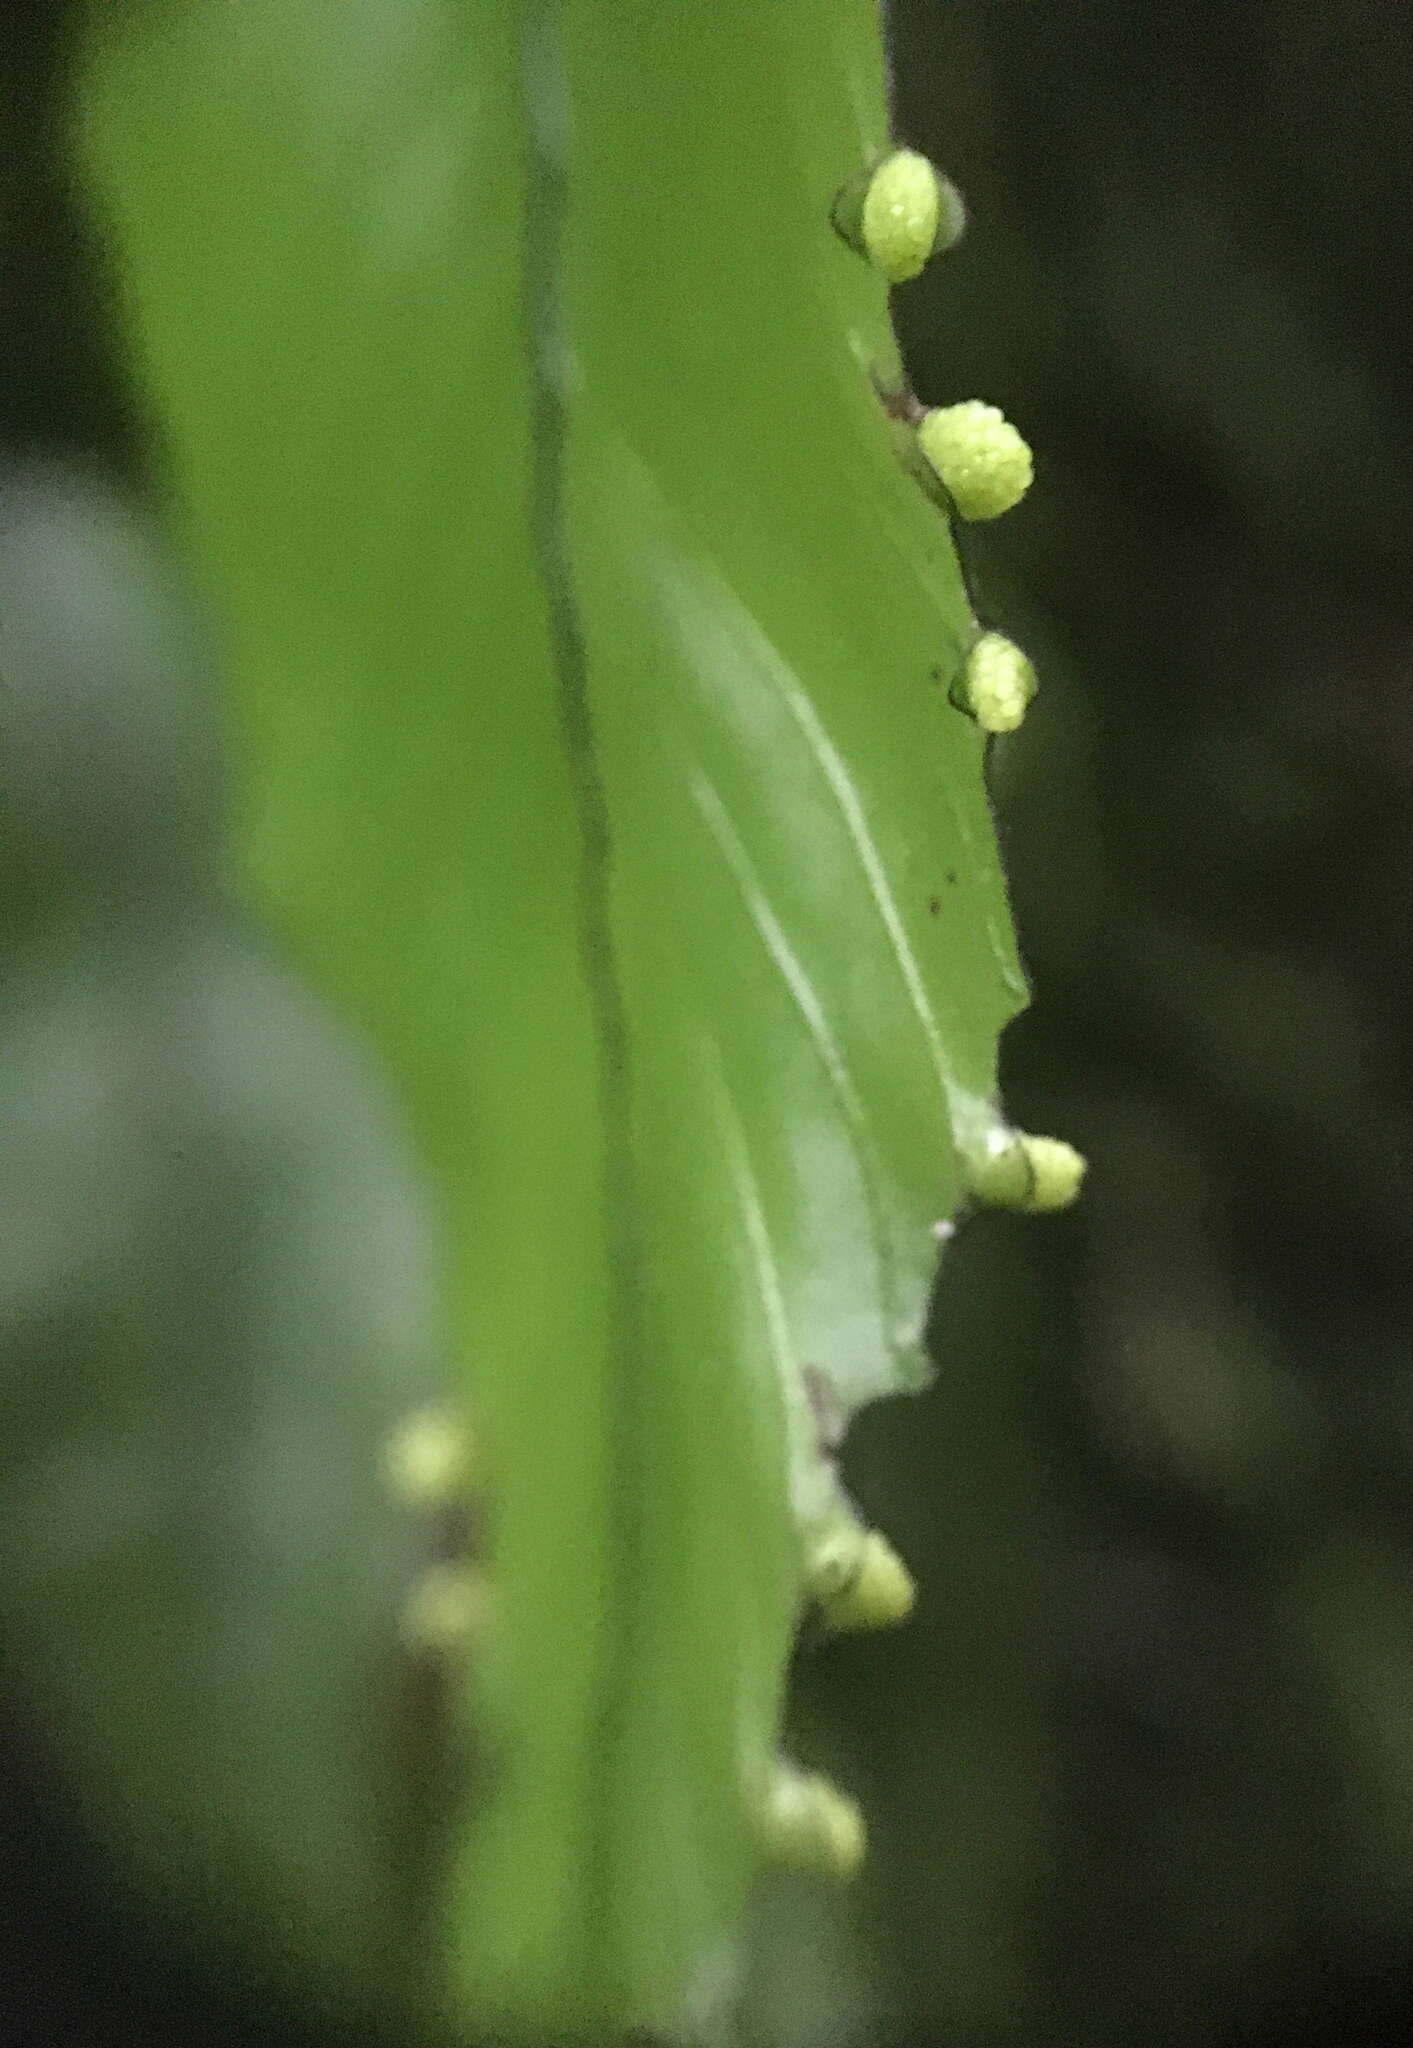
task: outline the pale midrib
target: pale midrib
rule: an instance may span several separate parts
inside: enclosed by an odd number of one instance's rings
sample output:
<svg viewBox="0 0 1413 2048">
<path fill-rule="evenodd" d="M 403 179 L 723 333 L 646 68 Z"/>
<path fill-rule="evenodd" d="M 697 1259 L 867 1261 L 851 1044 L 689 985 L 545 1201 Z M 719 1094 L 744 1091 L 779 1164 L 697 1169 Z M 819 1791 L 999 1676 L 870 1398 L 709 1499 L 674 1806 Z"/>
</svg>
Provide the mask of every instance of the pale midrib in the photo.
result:
<svg viewBox="0 0 1413 2048">
<path fill-rule="evenodd" d="M 643 1619 L 635 1592 L 642 1565 L 643 1377 L 649 1366 L 641 1285 L 642 1236 L 632 1130 L 631 1030 L 612 923 L 612 820 L 594 721 L 585 635 L 576 588 L 566 494 L 569 412 L 563 389 L 570 329 L 565 282 L 570 183 L 565 0 L 527 0 L 523 48 L 527 163 L 525 302 L 532 389 L 533 433 L 530 518 L 544 588 L 565 750 L 581 848 L 575 874 L 581 961 L 593 1019 L 603 1149 L 602 1192 L 610 1323 L 602 1370 L 609 1378 L 601 1473 L 605 1555 L 602 1672 L 593 1732 L 587 1744 L 581 1962 L 590 1969 L 626 1970 L 626 1944 L 617 1918 L 620 1779 L 631 1765 L 626 1746 Z M 605 2003 L 621 2012 L 632 1996 L 630 1984 L 608 1982 Z"/>
</svg>

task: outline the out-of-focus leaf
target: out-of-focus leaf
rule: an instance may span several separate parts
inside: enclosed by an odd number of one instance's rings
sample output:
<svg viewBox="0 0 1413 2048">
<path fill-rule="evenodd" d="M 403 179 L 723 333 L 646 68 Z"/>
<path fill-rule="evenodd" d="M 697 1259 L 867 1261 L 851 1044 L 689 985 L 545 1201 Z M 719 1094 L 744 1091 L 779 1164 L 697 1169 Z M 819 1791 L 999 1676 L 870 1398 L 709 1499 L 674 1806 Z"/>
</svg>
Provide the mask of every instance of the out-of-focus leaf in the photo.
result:
<svg viewBox="0 0 1413 2048">
<path fill-rule="evenodd" d="M 0 483 L 0 1207 L 0 1677 L 11 1712 L 65 1776 L 86 1823 L 191 1941 L 248 1949 L 257 1929 L 315 1969 L 319 1999 L 395 2006 L 408 1986 L 428 1865 L 418 1780 L 429 1778 L 451 1802 L 443 1725 L 397 1649 L 397 1612 L 433 1532 L 388 1495 L 381 1473 L 388 1432 L 439 1387 L 433 1240 L 421 1182 L 366 1061 L 215 888 L 218 788 L 208 664 L 148 529 L 112 491 L 72 472 L 28 465 Z"/>
</svg>

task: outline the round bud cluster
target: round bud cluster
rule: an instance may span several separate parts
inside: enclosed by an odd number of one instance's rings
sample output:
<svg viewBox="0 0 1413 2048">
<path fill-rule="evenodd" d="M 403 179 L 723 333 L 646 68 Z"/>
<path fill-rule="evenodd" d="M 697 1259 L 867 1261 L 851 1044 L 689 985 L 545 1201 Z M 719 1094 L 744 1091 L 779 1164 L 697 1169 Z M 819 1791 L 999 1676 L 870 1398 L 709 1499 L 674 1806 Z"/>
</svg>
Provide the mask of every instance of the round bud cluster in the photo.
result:
<svg viewBox="0 0 1413 2048">
<path fill-rule="evenodd" d="M 926 411 L 916 430 L 920 450 L 950 496 L 960 518 L 977 521 L 998 517 L 1020 502 L 1033 480 L 1033 458 L 1028 444 L 996 406 L 975 400 Z"/>
<path fill-rule="evenodd" d="M 1015 643 L 1000 633 L 989 631 L 979 636 L 963 667 L 953 699 L 987 733 L 1011 732 L 1019 727 L 1039 684 L 1033 666 Z"/>
<path fill-rule="evenodd" d="M 905 282 L 918 276 L 931 256 L 956 244 L 965 226 L 965 209 L 958 190 L 923 155 L 911 150 L 898 150 L 885 159 L 869 178 L 860 209 L 859 238 L 868 261 L 891 283 Z"/>
<path fill-rule="evenodd" d="M 965 205 L 956 187 L 921 154 L 908 148 L 890 152 L 875 167 L 851 179 L 838 194 L 833 207 L 833 224 L 842 238 L 891 284 L 907 282 L 919 275 L 931 257 L 954 246 L 965 230 Z"/>
</svg>

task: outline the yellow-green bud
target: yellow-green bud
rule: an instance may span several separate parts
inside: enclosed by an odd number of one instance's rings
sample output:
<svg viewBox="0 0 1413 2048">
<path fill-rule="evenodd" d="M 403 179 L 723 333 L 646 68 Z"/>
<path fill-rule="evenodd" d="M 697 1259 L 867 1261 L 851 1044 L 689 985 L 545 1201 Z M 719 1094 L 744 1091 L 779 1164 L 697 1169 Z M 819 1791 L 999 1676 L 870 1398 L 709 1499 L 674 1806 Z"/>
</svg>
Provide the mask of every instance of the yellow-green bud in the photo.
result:
<svg viewBox="0 0 1413 2048">
<path fill-rule="evenodd" d="M 468 1485 L 472 1472 L 472 1449 L 469 1434 L 460 1419 L 448 1411 L 430 1408 L 409 1416 L 390 1437 L 385 1454 L 385 1476 L 391 1494 L 403 1505 L 428 1509 L 448 1505 Z"/>
<path fill-rule="evenodd" d="M 1087 1169 L 1087 1161 L 1079 1151 L 1065 1141 L 1052 1137 L 1026 1134 L 1023 1141 L 1032 1171 L 1032 1188 L 1029 1207 L 1037 1212 L 1064 1209 L 1078 1198 Z"/>
<path fill-rule="evenodd" d="M 965 208 L 959 191 L 922 154 L 905 148 L 892 152 L 871 170 L 851 180 L 837 196 L 833 211 L 834 226 L 843 238 L 892 284 L 917 277 L 931 256 L 955 245 L 965 228 Z"/>
<path fill-rule="evenodd" d="M 860 211 L 859 238 L 868 261 L 893 284 L 917 277 L 932 255 L 957 243 L 965 224 L 965 208 L 956 188 L 920 153 L 907 149 L 893 152 L 873 172 L 866 187 Z"/>
<path fill-rule="evenodd" d="M 1029 446 L 998 408 L 980 401 L 966 401 L 952 406 L 928 410 L 916 428 L 919 449 L 946 489 L 960 517 L 970 521 L 992 519 L 1013 508 L 1027 492 L 1033 477 L 1033 460 Z"/>
<path fill-rule="evenodd" d="M 1032 664 L 1012 640 L 997 632 L 984 632 L 975 643 L 961 671 L 952 698 L 987 733 L 1009 732 L 1019 727 L 1039 684 Z"/>
<path fill-rule="evenodd" d="M 1082 1155 L 1064 1140 L 1000 1128 L 991 1135 L 984 1149 L 969 1160 L 969 1186 L 974 1197 L 989 1204 L 1033 1213 L 1059 1210 L 1070 1205 L 1078 1196 L 1088 1164 Z"/>
<path fill-rule="evenodd" d="M 866 1827 L 859 1807 L 822 1776 L 803 1773 L 783 1762 L 777 1768 L 768 1786 L 761 1818 L 762 1845 L 770 1860 L 842 1880 L 853 1878 L 861 1867 L 866 1849 Z"/>
<path fill-rule="evenodd" d="M 890 1626 L 905 1619 L 915 1605 L 916 1586 L 904 1562 L 883 1534 L 849 1521 L 841 1524 L 819 1540 L 809 1555 L 806 1586 L 827 1625 L 842 1632 Z"/>
</svg>

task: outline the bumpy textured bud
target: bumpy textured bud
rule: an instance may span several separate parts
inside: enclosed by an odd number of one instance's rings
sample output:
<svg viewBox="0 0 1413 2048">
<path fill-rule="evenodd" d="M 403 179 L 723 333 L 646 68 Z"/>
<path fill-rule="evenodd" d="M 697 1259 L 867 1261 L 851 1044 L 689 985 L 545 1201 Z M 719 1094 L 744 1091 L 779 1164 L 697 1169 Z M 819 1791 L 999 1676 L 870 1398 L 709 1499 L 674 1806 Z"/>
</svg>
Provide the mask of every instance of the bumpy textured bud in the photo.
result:
<svg viewBox="0 0 1413 2048">
<path fill-rule="evenodd" d="M 961 518 L 974 521 L 994 518 L 1013 508 L 1027 492 L 1033 477 L 1033 461 L 1029 445 L 997 408 L 980 401 L 968 401 L 927 411 L 916 429 L 921 453 L 940 479 Z"/>
<path fill-rule="evenodd" d="M 767 1791 L 761 1820 L 763 1847 L 772 1861 L 842 1880 L 852 1879 L 861 1868 L 866 1849 L 866 1828 L 859 1807 L 822 1776 L 803 1773 L 783 1762 L 777 1769 Z"/>
<path fill-rule="evenodd" d="M 1032 664 L 1012 640 L 997 632 L 985 632 L 977 640 L 966 660 L 952 694 L 952 701 L 988 733 L 1010 732 L 1019 727 L 1039 684 Z"/>
<path fill-rule="evenodd" d="M 969 1187 L 975 1198 L 988 1204 L 1034 1213 L 1052 1211 L 1068 1207 L 1078 1196 L 1088 1164 L 1076 1148 L 1056 1138 L 1000 1129 L 969 1163 Z"/>
<path fill-rule="evenodd" d="M 807 1588 L 827 1626 L 842 1631 L 887 1627 L 905 1619 L 914 1606 L 917 1586 L 902 1559 L 882 1534 L 848 1521 L 821 1538 L 810 1554 L 807 1570 Z"/>
<path fill-rule="evenodd" d="M 849 182 L 836 199 L 833 216 L 838 233 L 892 284 L 916 278 L 931 256 L 956 244 L 965 228 L 965 207 L 957 188 L 917 151 L 903 149 L 890 154 L 870 172 Z"/>
</svg>

